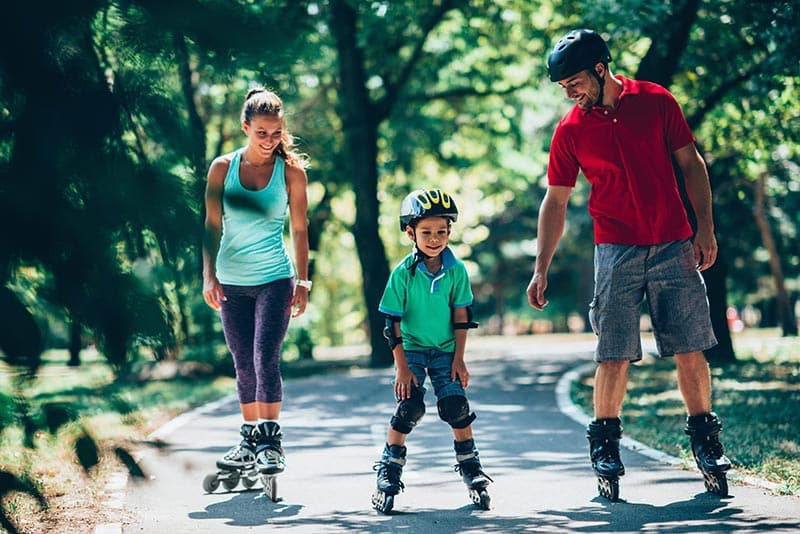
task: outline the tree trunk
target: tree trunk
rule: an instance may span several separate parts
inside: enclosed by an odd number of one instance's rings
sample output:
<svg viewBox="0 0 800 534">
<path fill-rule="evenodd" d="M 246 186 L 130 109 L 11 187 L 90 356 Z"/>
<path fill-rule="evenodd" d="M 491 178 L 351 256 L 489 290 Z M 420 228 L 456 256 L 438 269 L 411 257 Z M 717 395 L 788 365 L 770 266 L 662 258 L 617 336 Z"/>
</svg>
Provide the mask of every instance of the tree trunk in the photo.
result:
<svg viewBox="0 0 800 534">
<path fill-rule="evenodd" d="M 189 264 L 195 264 L 198 273 L 202 272 L 202 238 L 206 212 L 204 199 L 205 183 L 205 177 L 207 165 L 206 156 L 206 128 L 205 123 L 197 108 L 195 84 L 193 80 L 195 73 L 192 68 L 190 55 L 184 34 L 176 33 L 173 37 L 182 93 L 184 98 L 189 119 L 190 133 L 192 141 L 192 149 L 189 156 L 191 166 L 194 170 L 195 178 L 191 191 L 193 198 L 198 199 L 199 207 L 198 235 L 194 252 L 189 260 Z M 214 343 L 218 337 L 214 334 L 213 319 L 214 315 L 210 313 L 201 313 L 199 321 L 202 333 L 198 338 L 209 344 Z M 176 276 L 176 294 L 180 294 L 179 281 Z M 188 323 L 182 323 L 182 329 L 188 332 Z M 181 313 L 186 318 L 185 309 Z M 228 103 L 227 95 L 224 103 Z"/>
<path fill-rule="evenodd" d="M 687 46 L 691 29 L 696 19 L 700 0 L 674 0 L 675 10 L 671 17 L 660 26 L 659 36 L 652 36 L 651 46 L 639 64 L 635 78 L 654 82 L 668 88 L 677 69 L 679 60 Z"/>
<path fill-rule="evenodd" d="M 730 331 L 727 319 L 727 292 L 726 285 L 727 269 L 724 257 L 721 250 L 714 265 L 702 273 L 706 287 L 712 325 L 718 344 L 714 347 L 705 351 L 705 355 L 709 362 L 717 366 L 730 364 L 736 362 Z"/>
<path fill-rule="evenodd" d="M 773 276 L 776 289 L 776 296 L 778 316 L 784 336 L 798 336 L 797 323 L 786 286 L 778 252 L 772 235 L 772 231 L 764 210 L 765 200 L 765 177 L 762 173 L 754 185 L 754 198 L 753 213 L 755 221 L 761 235 L 762 242 L 768 253 L 770 268 Z"/>
<path fill-rule="evenodd" d="M 676 0 L 674 13 L 661 28 L 659 35 L 652 37 L 651 45 L 640 64 L 635 77 L 640 80 L 652 81 L 666 87 L 670 86 L 679 61 L 687 46 L 690 32 L 696 18 L 700 2 L 696 0 Z M 702 273 L 706 283 L 712 324 L 719 344 L 705 354 L 713 362 L 732 362 L 736 360 L 726 316 L 727 303 L 726 270 L 722 262 L 722 250 L 715 265 Z M 676 165 L 676 172 L 685 207 L 694 228 L 694 213 L 686 195 L 682 177 Z"/>
<path fill-rule="evenodd" d="M 70 324 L 69 355 L 70 355 L 67 366 L 76 367 L 81 366 L 80 353 L 82 346 L 82 327 L 81 322 L 71 317 Z"/>
<path fill-rule="evenodd" d="M 377 310 L 389 273 L 385 249 L 378 232 L 379 208 L 377 196 L 377 122 L 372 103 L 367 92 L 362 52 L 356 44 L 356 12 L 346 1 L 333 1 L 331 7 L 331 25 L 338 53 L 340 84 L 339 95 L 346 153 L 356 198 L 356 213 L 353 231 L 362 273 L 362 288 L 367 311 L 371 352 L 370 364 L 374 367 L 391 365 L 393 359 L 382 334 L 384 321 Z"/>
</svg>

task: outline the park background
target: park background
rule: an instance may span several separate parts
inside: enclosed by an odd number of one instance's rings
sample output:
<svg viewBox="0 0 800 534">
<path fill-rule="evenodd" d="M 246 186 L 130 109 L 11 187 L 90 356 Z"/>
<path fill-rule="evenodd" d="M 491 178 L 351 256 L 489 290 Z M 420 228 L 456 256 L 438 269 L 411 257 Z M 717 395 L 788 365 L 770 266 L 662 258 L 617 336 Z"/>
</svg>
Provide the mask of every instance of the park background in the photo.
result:
<svg viewBox="0 0 800 534">
<path fill-rule="evenodd" d="M 549 307 L 538 313 L 528 306 L 525 294 L 535 255 L 538 208 L 546 189 L 547 154 L 554 126 L 571 104 L 546 75 L 546 57 L 556 40 L 570 29 L 590 26 L 609 40 L 615 73 L 660 83 L 674 92 L 696 136 L 711 176 L 719 260 L 704 274 L 719 346 L 706 354 L 714 366 L 737 369 L 731 331 L 769 327 L 783 336 L 797 336 L 800 283 L 800 145 L 800 6 L 795 1 L 687 0 L 560 1 L 556 0 L 320 1 L 79 1 L 34 6 L 29 2 L 9 1 L 0 24 L 0 273 L 0 346 L 10 384 L 4 390 L 2 428 L 22 427 L 25 448 L 34 449 L 38 430 L 56 431 L 80 418 L 73 406 L 33 399 L 31 383 L 57 352 L 75 369 L 99 356 L 118 382 L 145 377 L 158 361 L 214 376 L 233 372 L 216 314 L 203 303 L 200 254 L 206 169 L 213 159 L 244 144 L 238 116 L 247 88 L 262 84 L 282 95 L 287 112 L 287 126 L 309 158 L 309 223 L 313 288 L 308 312 L 291 324 L 284 355 L 287 367 L 313 361 L 317 350 L 363 345 L 368 366 L 383 367 L 392 364 L 376 306 L 391 268 L 411 247 L 396 223 L 400 200 L 413 188 L 441 187 L 456 197 L 460 211 L 450 246 L 467 264 L 473 284 L 478 335 L 530 335 L 587 331 L 586 313 L 592 290 L 592 227 L 586 208 L 588 185 L 581 179 L 571 198 L 566 229 L 550 272 Z M 83 466 L 94 465 L 102 451 L 91 431 L 82 426 L 74 447 Z M 35 495 L 43 488 L 29 467 L 8 475 Z"/>
</svg>

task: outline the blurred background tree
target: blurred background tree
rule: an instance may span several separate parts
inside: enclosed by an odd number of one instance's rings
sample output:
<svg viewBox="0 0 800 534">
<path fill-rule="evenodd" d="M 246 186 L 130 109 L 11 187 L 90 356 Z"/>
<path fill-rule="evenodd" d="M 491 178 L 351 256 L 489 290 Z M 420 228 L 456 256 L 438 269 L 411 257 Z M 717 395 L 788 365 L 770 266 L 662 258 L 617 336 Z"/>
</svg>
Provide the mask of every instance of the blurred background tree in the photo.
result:
<svg viewBox="0 0 800 534">
<path fill-rule="evenodd" d="M 122 377 L 142 354 L 162 358 L 218 358 L 219 321 L 201 299 L 199 250 L 206 168 L 212 159 L 243 144 L 238 113 L 248 87 L 261 83 L 281 93 L 289 112 L 288 125 L 311 158 L 309 222 L 314 286 L 311 311 L 293 324 L 309 355 L 309 346 L 369 343 L 372 365 L 388 365 L 392 359 L 381 337 L 377 303 L 390 269 L 411 247 L 396 225 L 399 202 L 412 188 L 443 187 L 456 197 L 462 214 L 454 229 L 453 248 L 467 263 L 475 286 L 477 319 L 486 333 L 582 330 L 592 287 L 592 239 L 585 182 L 580 181 L 571 200 L 565 236 L 553 264 L 547 312 L 533 312 L 524 296 L 535 252 L 537 210 L 546 187 L 547 150 L 555 123 L 571 105 L 545 75 L 544 61 L 555 39 L 573 27 L 595 27 L 610 41 L 614 72 L 664 83 L 677 95 L 695 132 L 712 176 L 720 262 L 706 277 L 718 336 L 728 339 L 727 309 L 752 310 L 755 324 L 780 326 L 787 335 L 797 334 L 799 200 L 798 3 L 733 0 L 636 0 L 587 2 L 550 0 L 328 1 L 83 1 L 54 6 L 30 18 L 28 3 L 8 1 L 0 29 L 0 223 L 5 230 L 0 246 L 4 354 L 18 361 L 11 324 L 35 324 L 42 337 L 23 351 L 33 363 L 42 347 L 70 347 L 77 365 L 81 346 L 94 342 Z M 725 341 L 713 356 L 722 362 L 734 359 L 732 346 Z"/>
</svg>

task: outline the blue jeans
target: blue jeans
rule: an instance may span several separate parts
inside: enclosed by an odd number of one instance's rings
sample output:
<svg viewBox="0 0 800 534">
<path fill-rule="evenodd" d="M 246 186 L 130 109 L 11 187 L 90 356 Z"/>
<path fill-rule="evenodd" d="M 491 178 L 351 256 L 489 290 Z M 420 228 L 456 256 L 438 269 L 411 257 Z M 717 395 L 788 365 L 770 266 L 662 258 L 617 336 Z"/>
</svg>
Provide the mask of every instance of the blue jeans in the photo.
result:
<svg viewBox="0 0 800 534">
<path fill-rule="evenodd" d="M 426 390 L 423 386 L 427 376 L 430 378 L 437 400 L 450 396 L 458 395 L 466 397 L 466 393 L 457 378 L 454 382 L 451 378 L 452 365 L 455 353 L 449 352 L 443 352 L 436 349 L 427 349 L 422 351 L 405 351 L 406 358 L 410 369 L 419 383 L 419 389 L 424 397 Z"/>
</svg>

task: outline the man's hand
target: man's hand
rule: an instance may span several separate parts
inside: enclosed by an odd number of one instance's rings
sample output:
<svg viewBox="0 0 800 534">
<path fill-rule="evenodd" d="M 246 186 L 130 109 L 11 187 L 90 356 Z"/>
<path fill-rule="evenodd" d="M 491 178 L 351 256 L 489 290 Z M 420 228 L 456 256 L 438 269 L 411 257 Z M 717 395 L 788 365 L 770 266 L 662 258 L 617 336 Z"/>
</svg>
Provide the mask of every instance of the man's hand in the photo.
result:
<svg viewBox="0 0 800 534">
<path fill-rule="evenodd" d="M 544 294 L 547 287 L 547 280 L 546 273 L 534 272 L 526 291 L 528 298 L 529 304 L 536 309 L 541 310 L 549 303 L 544 297 Z"/>
<path fill-rule="evenodd" d="M 716 261 L 718 253 L 718 246 L 713 232 L 706 231 L 698 229 L 694 240 L 693 247 L 695 258 L 695 262 L 699 271 L 703 271 L 711 267 Z"/>
</svg>

